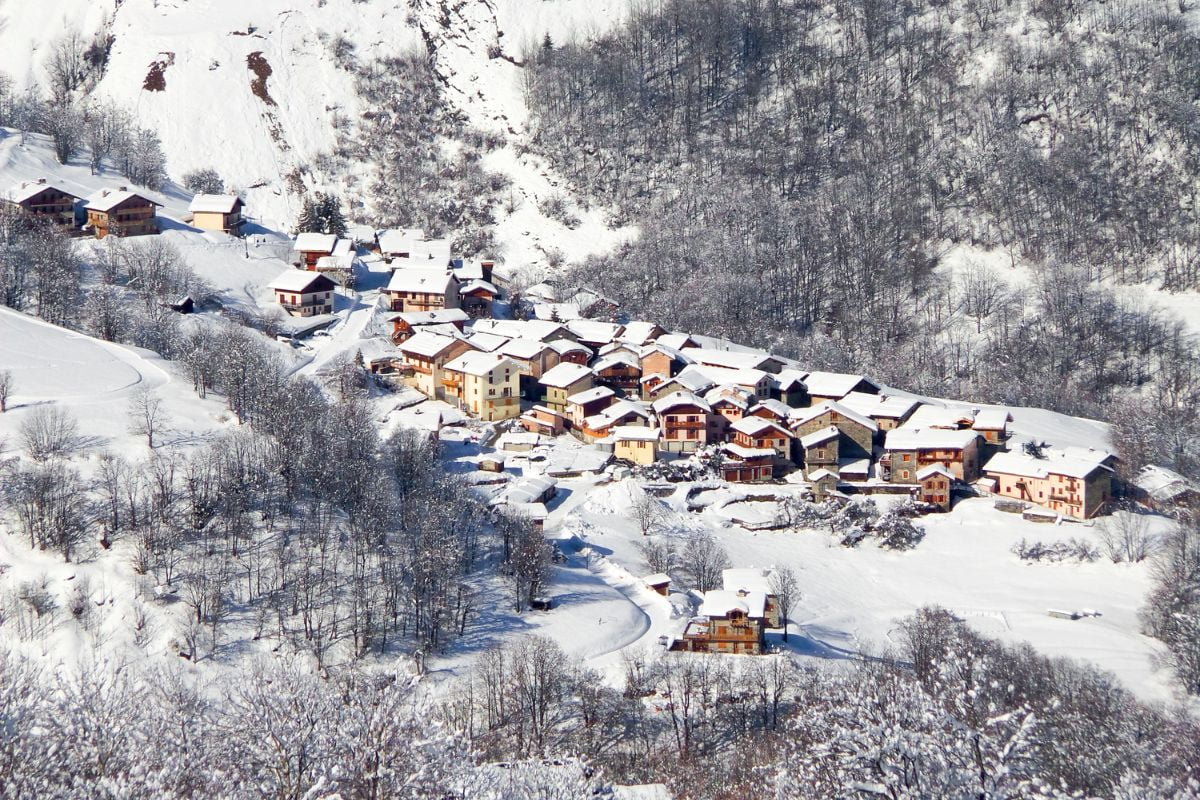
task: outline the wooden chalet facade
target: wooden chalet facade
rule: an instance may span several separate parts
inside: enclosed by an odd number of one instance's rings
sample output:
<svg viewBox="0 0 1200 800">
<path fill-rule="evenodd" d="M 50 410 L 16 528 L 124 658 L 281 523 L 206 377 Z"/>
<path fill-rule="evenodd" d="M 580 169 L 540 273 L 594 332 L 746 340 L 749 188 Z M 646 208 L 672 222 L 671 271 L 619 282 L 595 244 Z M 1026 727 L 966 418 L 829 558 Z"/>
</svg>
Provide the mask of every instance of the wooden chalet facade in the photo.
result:
<svg viewBox="0 0 1200 800">
<path fill-rule="evenodd" d="M 492 305 L 499 293 L 496 287 L 487 280 L 475 279 L 463 282 L 459 289 L 459 305 L 471 318 L 487 318 L 492 316 Z"/>
<path fill-rule="evenodd" d="M 447 270 L 433 269 L 404 268 L 394 271 L 383 293 L 388 297 L 390 310 L 400 312 L 424 312 L 459 307 L 458 281 Z"/>
<path fill-rule="evenodd" d="M 89 198 L 85 206 L 87 225 L 98 240 L 110 236 L 122 237 L 159 234 L 155 210 L 160 204 L 120 186 L 117 190 L 102 190 Z"/>
<path fill-rule="evenodd" d="M 398 345 L 424 329 L 442 329 L 442 326 L 451 326 L 460 333 L 464 330 L 467 319 L 467 315 L 459 309 L 446 309 L 422 312 L 400 312 L 387 318 L 392 324 L 391 341 Z"/>
<path fill-rule="evenodd" d="M 765 616 L 766 596 L 761 592 L 714 590 L 706 593 L 699 609 L 700 615 L 687 624 L 682 638 L 673 642 L 672 649 L 681 651 L 760 655 L 765 652 Z"/>
<path fill-rule="evenodd" d="M 567 398 L 594 386 L 594 376 L 590 368 L 572 363 L 560 363 L 546 372 L 539 381 L 543 393 L 542 404 L 553 410 L 565 413 L 567 408 Z"/>
<path fill-rule="evenodd" d="M 719 438 L 719 433 L 714 430 L 714 416 L 708 403 L 695 395 L 685 392 L 677 392 L 654 401 L 652 406 L 659 419 L 663 449 L 672 452 L 693 452 L 699 447 Z"/>
<path fill-rule="evenodd" d="M 290 315 L 303 317 L 332 314 L 334 306 L 334 292 L 337 285 L 329 278 L 322 274 L 293 269 L 289 269 L 274 280 L 269 287 L 273 290 L 276 302 Z"/>
<path fill-rule="evenodd" d="M 28 181 L 18 184 L 10 189 L 5 198 L 6 202 L 20 208 L 34 218 L 45 220 L 64 230 L 74 232 L 77 227 L 76 204 L 82 199 L 42 179 L 35 181 Z"/>
<path fill-rule="evenodd" d="M 293 252 L 298 256 L 293 262 L 296 266 L 309 270 L 316 270 L 319 259 L 331 257 L 337 247 L 338 239 L 337 235 L 311 232 L 305 232 L 297 235 L 293 245 Z"/>
</svg>

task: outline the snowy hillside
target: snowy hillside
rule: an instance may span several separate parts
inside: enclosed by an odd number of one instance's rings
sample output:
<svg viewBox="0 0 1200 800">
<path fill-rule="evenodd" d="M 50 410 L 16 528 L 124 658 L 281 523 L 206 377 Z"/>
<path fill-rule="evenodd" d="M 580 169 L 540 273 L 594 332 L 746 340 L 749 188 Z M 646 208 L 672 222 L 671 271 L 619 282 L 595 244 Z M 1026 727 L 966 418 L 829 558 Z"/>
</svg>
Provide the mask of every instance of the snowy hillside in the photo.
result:
<svg viewBox="0 0 1200 800">
<path fill-rule="evenodd" d="M 537 200 L 559 189 L 560 182 L 543 161 L 518 153 L 526 117 L 519 60 L 524 42 L 539 42 L 546 33 L 559 40 L 609 24 L 622 4 L 507 0 L 496 7 L 487 0 L 458 4 L 405 2 L 401 0 L 258 0 L 250 4 L 233 0 L 127 0 L 118 3 L 58 0 L 47 5 L 0 1 L 0 71 L 11 76 L 18 87 L 46 84 L 45 66 L 51 42 L 64 30 L 76 29 L 86 37 L 105 29 L 114 37 L 107 68 L 94 94 L 132 109 L 139 124 L 159 133 L 173 179 L 199 168 L 214 167 L 234 190 L 245 195 L 251 217 L 275 228 L 289 229 L 300 209 L 301 191 L 317 188 L 344 192 L 344 186 L 314 185 L 314 161 L 338 146 L 338 131 L 366 110 L 356 94 L 350 60 L 365 62 L 428 47 L 448 100 L 477 127 L 503 136 L 508 144 L 490 157 L 488 167 L 511 176 L 516 194 L 529 200 L 497 226 L 504 256 L 515 265 L 543 263 L 551 245 L 573 259 L 608 248 L 622 236 L 607 229 L 598 210 L 583 212 L 583 225 L 571 231 L 539 214 Z"/>
</svg>

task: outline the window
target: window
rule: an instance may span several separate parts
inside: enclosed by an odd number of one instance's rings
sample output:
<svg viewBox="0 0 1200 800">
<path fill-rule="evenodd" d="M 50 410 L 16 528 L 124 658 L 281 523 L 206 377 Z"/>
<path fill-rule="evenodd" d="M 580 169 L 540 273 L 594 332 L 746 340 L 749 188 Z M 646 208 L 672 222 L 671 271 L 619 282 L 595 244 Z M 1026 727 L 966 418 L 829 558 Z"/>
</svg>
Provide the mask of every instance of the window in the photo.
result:
<svg viewBox="0 0 1200 800">
<path fill-rule="evenodd" d="M 911 454 L 905 453 L 901 457 L 902 462 L 907 463 L 912 460 Z"/>
<path fill-rule="evenodd" d="M 902 479 L 909 479 L 909 470 L 899 470 L 899 477 Z"/>
</svg>

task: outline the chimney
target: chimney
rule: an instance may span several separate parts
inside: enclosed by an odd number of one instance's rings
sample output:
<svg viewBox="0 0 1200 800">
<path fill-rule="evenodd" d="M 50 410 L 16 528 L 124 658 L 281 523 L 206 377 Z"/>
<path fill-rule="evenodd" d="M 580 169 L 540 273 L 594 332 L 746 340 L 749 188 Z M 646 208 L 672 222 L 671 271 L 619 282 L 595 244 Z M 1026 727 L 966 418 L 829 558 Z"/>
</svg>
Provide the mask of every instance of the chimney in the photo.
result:
<svg viewBox="0 0 1200 800">
<path fill-rule="evenodd" d="M 102 189 L 100 193 L 100 197 L 107 197 L 109 194 L 109 190 L 107 189 Z"/>
<path fill-rule="evenodd" d="M 127 186 L 120 186 L 117 191 L 123 192 L 128 191 Z"/>
<path fill-rule="evenodd" d="M 42 177 L 37 180 L 37 184 L 41 185 L 45 185 L 46 183 L 46 178 Z"/>
</svg>

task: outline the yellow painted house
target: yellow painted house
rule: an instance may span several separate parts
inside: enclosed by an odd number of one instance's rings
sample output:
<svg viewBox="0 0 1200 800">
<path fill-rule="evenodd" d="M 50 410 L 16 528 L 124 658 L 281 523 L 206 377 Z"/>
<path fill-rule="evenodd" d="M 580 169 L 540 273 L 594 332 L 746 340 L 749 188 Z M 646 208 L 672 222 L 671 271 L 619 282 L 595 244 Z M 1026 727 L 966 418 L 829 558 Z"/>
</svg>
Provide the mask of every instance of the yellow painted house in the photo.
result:
<svg viewBox="0 0 1200 800">
<path fill-rule="evenodd" d="M 463 410 L 482 421 L 496 421 L 517 417 L 521 414 L 519 381 L 520 365 L 503 355 L 473 351 L 465 353 L 446 363 L 443 369 L 443 383 L 447 402 L 456 403 Z"/>
</svg>

